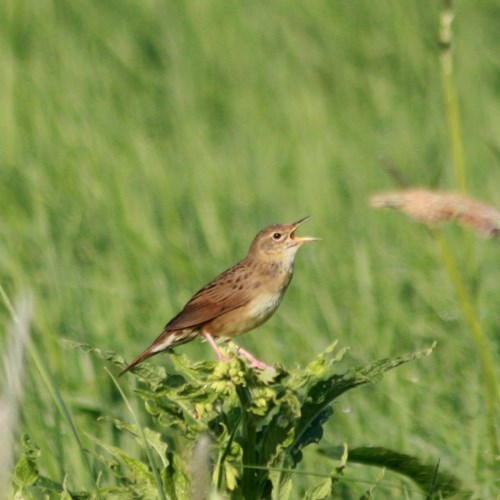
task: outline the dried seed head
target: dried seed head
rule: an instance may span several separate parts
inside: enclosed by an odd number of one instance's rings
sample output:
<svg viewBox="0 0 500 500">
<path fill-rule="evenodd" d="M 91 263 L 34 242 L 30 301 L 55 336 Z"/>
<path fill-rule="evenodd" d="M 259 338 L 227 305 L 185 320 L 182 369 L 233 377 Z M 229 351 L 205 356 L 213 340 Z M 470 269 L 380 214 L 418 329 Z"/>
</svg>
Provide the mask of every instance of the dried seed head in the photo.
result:
<svg viewBox="0 0 500 500">
<path fill-rule="evenodd" d="M 429 225 L 433 225 L 438 222 L 453 220 L 463 226 L 470 227 L 486 237 L 492 237 L 500 235 L 500 211 L 494 207 L 459 194 L 433 191 L 422 189 L 410 189 L 402 191 L 378 194 L 371 197 L 370 202 L 373 207 L 398 209 L 418 221 Z"/>
</svg>

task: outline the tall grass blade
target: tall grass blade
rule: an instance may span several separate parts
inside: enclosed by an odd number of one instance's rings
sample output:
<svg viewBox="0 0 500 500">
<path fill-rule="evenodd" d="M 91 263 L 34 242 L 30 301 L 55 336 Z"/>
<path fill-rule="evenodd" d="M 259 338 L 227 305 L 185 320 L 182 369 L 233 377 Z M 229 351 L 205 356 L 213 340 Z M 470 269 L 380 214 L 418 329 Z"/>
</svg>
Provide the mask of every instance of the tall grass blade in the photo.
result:
<svg viewBox="0 0 500 500">
<path fill-rule="evenodd" d="M 85 468 L 89 478 L 91 478 L 92 483 L 96 483 L 93 477 L 93 471 L 85 448 L 81 439 L 75 422 L 70 411 L 60 393 L 50 374 L 42 360 L 35 343 L 28 343 L 28 351 L 39 373 L 41 378 L 55 403 L 61 415 L 68 425 L 81 453 Z M 20 323 L 20 318 L 3 288 L 0 285 L 0 294 L 12 317 L 16 324 Z M 102 498 L 97 487 L 96 494 L 98 498 Z"/>
<path fill-rule="evenodd" d="M 3 382 L 0 397 L 0 498 L 6 498 L 9 490 L 10 478 L 13 462 L 13 447 L 19 419 L 19 406 L 22 400 L 23 386 L 23 378 L 25 367 L 25 356 L 30 334 L 30 327 L 33 307 L 31 295 L 25 294 L 16 301 L 16 307 L 12 309 L 11 313 L 17 310 L 17 314 L 12 314 L 12 320 L 8 329 L 7 342 L 3 350 L 2 363 L 1 369 Z M 0 286 L 0 292 L 5 302 L 6 296 L 4 290 Z"/>
<path fill-rule="evenodd" d="M 490 449 L 493 455 L 498 455 L 499 451 L 499 441 L 497 425 L 500 412 L 500 390 L 496 376 L 493 362 L 491 356 L 491 352 L 488 341 L 479 318 L 452 252 L 442 234 L 438 231 L 434 229 L 433 233 L 440 249 L 443 261 L 457 294 L 458 299 L 465 318 L 473 337 L 480 359 L 484 382 L 482 386 L 487 410 L 487 423 Z"/>
<path fill-rule="evenodd" d="M 462 139 L 460 113 L 454 76 L 452 49 L 452 23 L 454 15 L 453 4 L 453 0 L 441 0 L 442 7 L 440 17 L 440 22 L 441 68 L 446 105 L 446 109 L 450 134 L 450 138 L 456 182 L 461 192 L 466 193 L 467 189 L 466 168 L 465 157 Z"/>
<path fill-rule="evenodd" d="M 156 483 L 159 497 L 162 500 L 166 500 L 163 484 L 152 454 L 150 448 L 150 446 L 145 434 L 144 429 L 141 425 L 136 414 L 118 382 L 111 372 L 106 368 L 108 374 L 114 383 L 133 418 L 134 422 L 139 430 L 143 441 L 145 451 L 147 455 L 148 461 Z"/>
</svg>

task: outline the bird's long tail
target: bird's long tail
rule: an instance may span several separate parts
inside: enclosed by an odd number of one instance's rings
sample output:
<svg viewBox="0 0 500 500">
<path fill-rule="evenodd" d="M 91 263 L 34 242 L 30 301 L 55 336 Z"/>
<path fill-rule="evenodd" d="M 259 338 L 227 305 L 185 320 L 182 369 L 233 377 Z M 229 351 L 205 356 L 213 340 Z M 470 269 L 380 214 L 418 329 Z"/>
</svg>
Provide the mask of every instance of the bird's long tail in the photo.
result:
<svg viewBox="0 0 500 500">
<path fill-rule="evenodd" d="M 124 374 L 149 357 L 161 351 L 156 352 L 152 351 L 153 345 L 152 345 L 141 354 L 137 357 L 124 369 L 119 373 L 119 377 L 120 377 Z"/>
<path fill-rule="evenodd" d="M 176 330 L 172 331 L 166 330 L 141 354 L 137 357 L 124 369 L 120 372 L 119 376 L 121 376 L 146 359 L 165 350 L 169 350 L 178 345 L 188 342 L 200 334 L 196 331 L 187 329 L 185 330 Z"/>
</svg>

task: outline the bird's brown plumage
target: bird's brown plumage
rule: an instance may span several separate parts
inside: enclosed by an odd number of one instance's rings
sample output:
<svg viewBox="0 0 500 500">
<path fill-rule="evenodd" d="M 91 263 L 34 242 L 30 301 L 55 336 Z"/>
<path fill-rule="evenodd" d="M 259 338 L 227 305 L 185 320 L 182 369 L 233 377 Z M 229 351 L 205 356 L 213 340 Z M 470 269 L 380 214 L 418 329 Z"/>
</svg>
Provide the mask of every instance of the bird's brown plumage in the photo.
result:
<svg viewBox="0 0 500 500">
<path fill-rule="evenodd" d="M 166 325 L 165 330 L 176 330 L 196 326 L 211 320 L 220 315 L 242 306 L 250 300 L 244 288 L 240 289 L 240 285 L 236 276 L 239 270 L 245 267 L 246 259 L 235 266 L 227 270 L 202 289 L 198 291 L 186 305 L 182 311 L 177 315 Z"/>
<path fill-rule="evenodd" d="M 254 239 L 247 255 L 242 261 L 224 272 L 195 294 L 180 312 L 167 323 L 159 337 L 139 356 L 122 371 L 120 375 L 128 371 L 148 357 L 187 342 L 201 335 L 207 339 L 217 352 L 219 359 L 223 358 L 215 344 L 213 337 L 230 338 L 255 328 L 269 318 L 278 307 L 292 277 L 295 254 L 302 243 L 315 240 L 317 238 L 299 238 L 295 236 L 295 231 L 305 218 L 295 223 L 270 226 L 260 231 Z M 257 366 L 266 366 L 241 348 L 241 352 Z"/>
</svg>

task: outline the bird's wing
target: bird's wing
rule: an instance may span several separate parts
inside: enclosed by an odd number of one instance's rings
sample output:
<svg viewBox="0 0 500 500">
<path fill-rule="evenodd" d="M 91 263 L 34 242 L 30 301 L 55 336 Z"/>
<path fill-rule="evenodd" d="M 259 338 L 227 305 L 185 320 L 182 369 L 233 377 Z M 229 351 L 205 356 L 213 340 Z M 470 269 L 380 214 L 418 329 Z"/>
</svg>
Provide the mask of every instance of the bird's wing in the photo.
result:
<svg viewBox="0 0 500 500">
<path fill-rule="evenodd" d="M 249 302 L 249 297 L 247 287 L 243 287 L 238 279 L 239 272 L 236 265 L 224 273 L 194 295 L 181 312 L 170 321 L 165 327 L 165 331 L 169 331 L 195 327 L 207 322 L 225 313 L 238 308 Z"/>
</svg>

